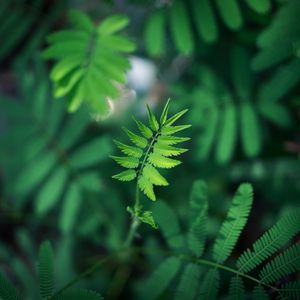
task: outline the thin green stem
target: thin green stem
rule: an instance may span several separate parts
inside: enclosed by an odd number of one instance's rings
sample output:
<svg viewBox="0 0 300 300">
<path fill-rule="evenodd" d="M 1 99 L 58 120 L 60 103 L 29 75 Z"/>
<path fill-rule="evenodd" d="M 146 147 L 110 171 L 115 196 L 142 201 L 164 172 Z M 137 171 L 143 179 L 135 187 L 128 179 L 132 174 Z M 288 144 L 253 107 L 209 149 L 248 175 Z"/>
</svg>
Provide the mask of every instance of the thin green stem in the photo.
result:
<svg viewBox="0 0 300 300">
<path fill-rule="evenodd" d="M 131 245 L 133 241 L 135 235 L 140 224 L 139 215 L 141 210 L 140 207 L 139 189 L 138 184 L 138 180 L 145 165 L 147 161 L 150 152 L 153 147 L 156 140 L 160 133 L 160 129 L 159 129 L 154 136 L 151 141 L 144 156 L 141 166 L 137 174 L 136 189 L 135 198 L 134 209 L 134 213 L 132 217 L 132 221 L 130 227 L 130 229 L 124 243 L 124 248 L 129 248 Z"/>
<path fill-rule="evenodd" d="M 131 223 L 130 228 L 130 229 L 124 243 L 124 247 L 127 248 L 129 248 L 132 243 L 133 239 L 134 239 L 135 235 L 140 223 L 139 219 L 135 216 L 134 216 Z"/>
<path fill-rule="evenodd" d="M 116 255 L 116 253 L 107 256 L 104 258 L 98 261 L 90 267 L 83 272 L 79 274 L 79 275 L 69 282 L 64 286 L 52 295 L 52 299 L 56 296 L 60 294 L 64 291 L 78 282 L 82 279 L 92 274 L 101 266 L 109 260 Z"/>
<path fill-rule="evenodd" d="M 139 207 L 140 203 L 139 195 L 139 192 L 138 181 L 136 184 L 135 202 L 134 207 L 136 211 Z"/>
<path fill-rule="evenodd" d="M 198 258 L 193 258 L 192 261 L 198 264 L 206 265 L 217 269 L 221 269 L 235 274 L 241 277 L 247 278 L 248 279 L 259 284 L 259 285 L 263 285 L 271 289 L 277 291 L 275 292 L 280 292 L 280 289 L 277 288 L 273 286 L 267 284 L 256 278 L 241 272 L 235 269 L 216 263 L 212 261 L 207 260 Z M 190 257 L 184 257 L 190 260 Z"/>
<path fill-rule="evenodd" d="M 158 137 L 160 133 L 160 129 L 156 132 L 155 136 L 152 139 L 145 154 L 145 155 L 140 168 L 137 175 L 137 179 L 140 176 L 143 169 L 148 158 L 149 154 L 149 153 L 153 147 L 155 142 L 156 142 L 157 138 Z"/>
</svg>

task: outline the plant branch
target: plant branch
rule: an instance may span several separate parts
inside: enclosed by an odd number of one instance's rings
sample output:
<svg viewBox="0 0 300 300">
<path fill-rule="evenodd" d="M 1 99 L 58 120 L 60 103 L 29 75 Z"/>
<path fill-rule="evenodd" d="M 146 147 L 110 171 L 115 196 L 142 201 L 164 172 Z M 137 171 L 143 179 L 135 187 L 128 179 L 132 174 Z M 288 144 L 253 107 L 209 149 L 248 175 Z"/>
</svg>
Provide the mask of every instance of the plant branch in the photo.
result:
<svg viewBox="0 0 300 300">
<path fill-rule="evenodd" d="M 189 256 L 188 259 L 191 260 L 196 263 L 199 264 L 205 265 L 219 269 L 221 269 L 225 271 L 233 273 L 241 277 L 243 277 L 259 284 L 259 285 L 263 285 L 277 292 L 280 292 L 280 289 L 277 288 L 268 284 L 267 284 L 256 278 L 241 272 L 235 269 L 228 267 L 224 265 L 219 264 L 212 261 L 207 260 L 198 258 L 193 258 L 192 260 Z"/>
<path fill-rule="evenodd" d="M 60 294 L 64 291 L 78 282 L 82 279 L 92 274 L 101 266 L 109 260 L 113 258 L 113 257 L 117 255 L 117 253 L 115 253 L 110 255 L 109 255 L 98 261 L 90 267 L 76 277 L 60 289 L 52 295 L 51 299 Z"/>
</svg>

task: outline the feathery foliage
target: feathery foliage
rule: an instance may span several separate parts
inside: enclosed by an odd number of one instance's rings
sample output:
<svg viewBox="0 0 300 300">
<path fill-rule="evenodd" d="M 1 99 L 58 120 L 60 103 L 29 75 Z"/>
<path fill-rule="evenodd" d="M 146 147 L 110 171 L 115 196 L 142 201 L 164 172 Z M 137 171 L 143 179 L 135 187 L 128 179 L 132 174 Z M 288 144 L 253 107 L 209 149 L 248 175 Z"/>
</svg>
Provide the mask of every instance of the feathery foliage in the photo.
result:
<svg viewBox="0 0 300 300">
<path fill-rule="evenodd" d="M 242 300 L 245 299 L 245 289 L 243 281 L 239 276 L 234 276 L 231 278 L 229 290 L 229 295 L 230 299 Z"/>
<path fill-rule="evenodd" d="M 40 246 L 38 258 L 38 270 L 40 290 L 40 295 L 41 299 L 54 300 L 104 300 L 99 293 L 90 290 L 84 289 L 65 288 L 54 292 L 54 271 L 53 264 L 54 260 L 52 247 L 49 241 L 44 241 Z M 0 273 L 0 296 L 1 300 L 18 300 L 23 298 L 19 297 L 15 289 L 9 281 Z"/>
<path fill-rule="evenodd" d="M 253 250 L 247 249 L 239 258 L 237 262 L 237 266 L 241 272 L 248 272 L 254 269 L 283 246 L 291 239 L 300 231 L 300 220 L 299 215 L 300 211 L 298 209 L 284 216 L 272 227 L 257 240 L 253 245 Z"/>
<path fill-rule="evenodd" d="M 135 146 L 130 146 L 115 140 L 116 144 L 126 156 L 111 156 L 117 163 L 128 170 L 114 175 L 113 178 L 123 181 L 131 181 L 136 179 L 139 188 L 150 200 L 155 201 L 156 197 L 153 186 L 167 186 L 168 182 L 160 173 L 157 168 L 169 169 L 178 165 L 182 162 L 169 157 L 180 155 L 188 150 L 175 147 L 174 145 L 188 140 L 189 138 L 173 136 L 174 133 L 187 129 L 190 125 L 173 126 L 174 123 L 187 112 L 187 109 L 181 111 L 173 116 L 168 118 L 169 104 L 169 99 L 164 108 L 159 121 L 157 119 L 148 105 L 148 119 L 149 125 L 147 126 L 140 121 L 134 119 L 142 136 L 136 134 L 125 128 L 124 131 Z"/>
<path fill-rule="evenodd" d="M 80 138 L 90 123 L 88 112 L 83 109 L 66 118 L 62 102 L 56 102 L 49 98 L 49 86 L 44 64 L 36 61 L 33 72 L 29 72 L 25 69 L 19 79 L 23 101 L 19 102 L 2 95 L 0 100 L 1 112 L 6 124 L 3 136 L 3 152 L 4 172 L 7 195 L 15 196 L 14 208 L 21 210 L 28 204 L 29 197 L 34 193 L 33 199 L 34 203 L 33 208 L 38 217 L 42 217 L 54 210 L 56 206 L 61 206 L 59 221 L 59 227 L 63 233 L 71 232 L 81 207 L 83 193 L 92 189 L 100 191 L 100 177 L 96 172 L 88 168 L 103 161 L 111 150 L 111 144 L 107 137 L 95 138 L 79 145 Z M 15 147 L 14 136 L 18 136 L 18 140 L 22 143 L 23 147 Z M 79 146 L 74 149 L 74 144 Z"/>
<path fill-rule="evenodd" d="M 259 97 L 265 86 L 251 70 L 250 65 L 250 54 L 245 48 L 237 47 L 232 50 L 232 54 L 230 58 L 231 71 L 228 75 L 228 82 L 221 77 L 222 73 L 219 73 L 212 69 L 203 65 L 191 74 L 196 77 L 197 83 L 196 87 L 192 91 L 188 85 L 187 87 L 174 85 L 174 94 L 184 95 L 190 102 L 189 122 L 193 123 L 193 133 L 197 136 L 193 140 L 197 149 L 196 157 L 201 161 L 205 161 L 213 156 L 217 163 L 224 164 L 232 160 L 237 150 L 241 149 L 242 153 L 248 158 L 253 158 L 258 156 L 263 149 L 264 144 L 267 140 L 268 125 L 268 121 L 270 121 L 280 128 L 288 128 L 292 125 L 291 116 L 286 106 L 280 102 L 269 102 L 266 108 L 263 98 Z"/>
<path fill-rule="evenodd" d="M 3 21 L 0 26 L 0 40 L 3 42 L 0 50 L 0 61 L 2 62 L 18 47 L 22 47 L 16 57 L 18 62 L 25 62 L 40 46 L 43 41 L 44 36 L 62 12 L 66 4 L 64 0 L 60 1 L 54 3 L 43 12 L 41 11 L 45 9 L 46 1 L 42 0 L 29 1 L 23 0 L 1 0 L 0 16 Z M 35 24 L 38 20 L 40 22 L 40 26 L 36 27 Z M 28 39 L 25 44 L 23 41 L 25 37 Z M 20 26 L 20 20 L 22 20 L 22 26 Z"/>
<path fill-rule="evenodd" d="M 233 199 L 232 204 L 228 212 L 227 216 L 220 229 L 213 248 L 213 256 L 214 260 L 218 263 L 224 263 L 231 253 L 234 248 L 243 229 L 247 222 L 252 205 L 253 199 L 253 190 L 251 184 L 242 184 L 238 189 Z"/>
<path fill-rule="evenodd" d="M 233 31 L 237 31 L 242 28 L 244 22 L 241 10 L 237 0 L 232 0 L 223 1 L 216 0 L 215 5 L 209 0 L 192 0 L 190 3 L 192 9 L 192 13 L 190 18 L 186 1 L 181 0 L 176 0 L 172 2 L 167 1 L 154 10 L 146 23 L 144 37 L 145 43 L 145 47 L 148 53 L 153 56 L 160 56 L 165 53 L 167 36 L 167 26 L 170 31 L 172 40 L 178 52 L 186 54 L 194 53 L 196 46 L 196 42 L 192 32 L 195 24 L 195 31 L 199 35 L 200 39 L 206 43 L 213 43 L 218 40 L 220 33 L 218 21 L 218 17 L 220 17 L 224 25 L 229 29 Z M 243 0 L 250 9 L 259 14 L 265 14 L 271 10 L 271 0 L 263 0 L 259 1 Z"/>
<path fill-rule="evenodd" d="M 300 20 L 299 22 L 300 5 L 299 1 L 295 0 L 284 1 L 279 9 L 269 27 L 261 33 L 257 40 L 257 44 L 261 51 L 254 57 L 252 64 L 253 69 L 257 71 L 265 70 L 280 65 L 272 74 L 264 85 L 259 94 L 260 109 L 264 115 L 272 121 L 284 116 L 279 100 L 293 88 L 300 81 L 300 60 L 299 56 L 300 34 Z"/>
<path fill-rule="evenodd" d="M 42 297 L 46 299 L 51 298 L 51 297 L 53 293 L 54 285 L 53 254 L 51 245 L 49 241 L 46 241 L 41 244 L 39 252 L 39 260 L 38 258 L 39 263 L 38 267 L 39 267 L 40 289 L 40 293 Z"/>
<path fill-rule="evenodd" d="M 116 33 L 122 29 L 128 24 L 129 20 L 126 16 L 118 15 L 114 15 L 105 19 L 97 26 L 95 26 L 89 16 L 79 11 L 71 11 L 69 18 L 73 26 L 73 29 L 59 31 L 48 36 L 49 47 L 43 53 L 44 58 L 49 59 L 53 59 L 57 61 L 51 72 L 50 76 L 54 84 L 54 97 L 59 98 L 65 96 L 68 98 L 68 110 L 72 112 L 76 111 L 83 101 L 88 103 L 93 110 L 103 114 L 108 112 L 108 98 L 113 99 L 117 98 L 119 94 L 117 83 L 122 84 L 126 82 L 125 72 L 130 66 L 128 60 L 123 55 L 123 53 L 131 53 L 135 48 L 134 43 L 130 41 L 126 38 Z"/>
<path fill-rule="evenodd" d="M 1 300 L 21 300 L 18 295 L 16 290 L 15 289 L 12 285 L 10 281 L 8 281 L 0 272 L 0 296 Z"/>
<path fill-rule="evenodd" d="M 271 283 L 277 281 L 279 279 L 299 270 L 300 268 L 300 242 L 299 242 L 289 248 L 270 262 L 261 270 L 260 275 L 262 282 L 267 283 Z"/>
<path fill-rule="evenodd" d="M 253 198 L 253 190 L 250 184 L 244 183 L 239 186 L 234 196 L 226 218 L 218 232 L 211 256 L 211 260 L 207 259 L 210 253 L 204 254 L 205 228 L 199 228 L 199 241 L 191 248 L 192 252 L 188 254 L 184 249 L 185 240 L 190 243 L 192 229 L 196 221 L 203 218 L 207 212 L 207 200 L 205 184 L 201 181 L 196 181 L 191 192 L 188 230 L 186 234 L 182 234 L 176 214 L 166 203 L 160 202 L 154 206 L 154 216 L 167 243 L 179 260 L 176 265 L 179 269 L 179 261 L 184 269 L 177 277 L 174 269 L 169 269 L 167 284 L 162 287 L 158 286 L 167 273 L 166 263 L 175 257 L 169 258 L 162 263 L 163 268 L 157 268 L 148 280 L 152 284 L 144 288 L 145 294 L 152 292 L 150 299 L 158 299 L 171 280 L 178 282 L 176 291 L 174 291 L 176 299 L 205 299 L 214 300 L 218 299 L 220 284 L 224 271 L 231 273 L 232 275 L 228 288 L 228 299 L 248 300 L 248 293 L 245 282 L 250 280 L 253 284 L 253 299 L 269 299 L 268 289 L 272 288 L 272 292 L 276 292 L 279 297 L 287 297 L 292 294 L 297 300 L 300 294 L 297 283 L 279 287 L 271 286 L 272 283 L 300 270 L 299 259 L 299 242 L 273 258 L 270 262 L 260 269 L 259 278 L 246 275 L 252 270 L 259 271 L 258 266 L 260 262 L 276 252 L 280 247 L 285 245 L 299 230 L 300 210 L 293 210 L 285 215 L 253 245 L 255 252 L 253 253 L 248 250 L 237 261 L 237 269 L 232 268 L 224 264 L 235 247 L 239 237 L 249 217 Z M 196 283 L 200 281 L 202 285 Z M 155 288 L 155 292 L 150 291 Z"/>
</svg>

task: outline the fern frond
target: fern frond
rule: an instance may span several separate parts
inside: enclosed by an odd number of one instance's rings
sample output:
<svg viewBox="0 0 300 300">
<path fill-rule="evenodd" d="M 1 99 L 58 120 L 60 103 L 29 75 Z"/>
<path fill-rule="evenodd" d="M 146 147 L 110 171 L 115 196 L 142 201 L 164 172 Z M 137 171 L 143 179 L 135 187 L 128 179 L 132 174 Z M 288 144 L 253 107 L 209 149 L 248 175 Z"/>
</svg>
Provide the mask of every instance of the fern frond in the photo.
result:
<svg viewBox="0 0 300 300">
<path fill-rule="evenodd" d="M 121 181 L 131 181 L 135 179 L 137 175 L 136 171 L 131 169 L 124 171 L 113 176 L 113 178 L 117 179 Z"/>
<path fill-rule="evenodd" d="M 174 211 L 170 206 L 163 202 L 158 202 L 153 208 L 153 213 L 154 217 L 157 222 L 159 227 L 169 246 L 174 249 L 182 248 L 184 244 L 184 242 L 179 223 L 178 219 Z"/>
<path fill-rule="evenodd" d="M 262 286 L 256 286 L 253 291 L 253 299 L 262 300 L 268 300 L 269 298 L 268 294 L 267 293 Z"/>
<path fill-rule="evenodd" d="M 16 290 L 15 289 L 12 285 L 10 281 L 8 281 L 0 272 L 0 296 L 1 300 L 21 300 L 17 294 Z"/>
<path fill-rule="evenodd" d="M 263 283 L 271 283 L 276 281 L 296 271 L 300 270 L 300 241 L 286 250 L 281 254 L 276 257 L 271 261 L 261 270 L 259 275 Z"/>
<path fill-rule="evenodd" d="M 199 266 L 195 264 L 191 263 L 187 264 L 189 265 L 186 265 L 181 275 L 178 286 L 176 291 L 175 300 L 193 300 L 197 294 L 198 286 L 199 286 L 200 270 Z"/>
<path fill-rule="evenodd" d="M 135 147 L 127 145 L 118 141 L 114 141 L 118 148 L 125 154 L 132 157 L 139 158 L 143 155 L 143 153 L 142 149 Z"/>
<path fill-rule="evenodd" d="M 125 168 L 133 169 L 134 168 L 138 167 L 139 163 L 139 159 L 135 157 L 131 157 L 127 156 L 125 157 L 111 156 L 111 158 L 117 162 L 117 163 Z"/>
<path fill-rule="evenodd" d="M 246 273 L 254 269 L 288 242 L 293 236 L 299 232 L 300 228 L 300 213 L 299 209 L 287 214 L 281 218 L 278 222 L 259 238 L 252 246 L 253 250 L 247 249 L 239 258 L 237 262 L 237 266 L 241 272 L 245 272 Z"/>
<path fill-rule="evenodd" d="M 170 135 L 170 132 L 175 132 L 183 130 L 189 127 L 184 125 L 171 127 L 173 126 L 166 124 L 172 124 L 180 118 L 186 111 L 185 110 L 168 119 L 169 101 L 168 99 L 161 115 L 160 124 L 148 105 L 147 107 L 148 115 L 149 127 L 133 117 L 133 119 L 137 125 L 142 137 L 123 127 L 123 129 L 130 139 L 137 147 L 132 147 L 117 141 L 116 143 L 123 153 L 127 154 L 129 157 L 124 158 L 113 156 L 112 158 L 123 167 L 136 169 L 137 174 L 134 178 L 134 173 L 121 173 L 114 176 L 114 178 L 125 181 L 129 181 L 135 178 L 137 179 L 139 189 L 149 198 L 154 201 L 156 197 L 153 189 L 153 185 L 165 186 L 169 184 L 166 179 L 158 172 L 157 168 L 164 168 L 168 169 L 179 165 L 181 161 L 169 158 L 169 156 L 177 156 L 187 151 L 187 149 L 174 147 L 172 145 L 188 140 L 190 138 L 177 137 Z M 167 128 L 172 128 L 166 135 L 162 132 Z"/>
<path fill-rule="evenodd" d="M 43 298 L 47 299 L 52 296 L 53 292 L 54 284 L 54 280 L 53 259 L 53 253 L 51 245 L 49 241 L 46 241 L 41 244 L 39 249 L 38 266 L 39 271 L 40 289 L 40 293 Z"/>
<path fill-rule="evenodd" d="M 116 33 L 125 27 L 129 21 L 126 16 L 116 15 L 107 18 L 96 27 L 87 15 L 79 11 L 71 11 L 69 18 L 73 28 L 55 33 L 49 36 L 48 41 L 50 45 L 43 53 L 44 58 L 49 59 L 53 59 L 57 61 L 51 73 L 51 78 L 54 82 L 54 97 L 60 97 L 68 95 L 68 109 L 75 112 L 84 100 L 97 112 L 104 113 L 108 110 L 108 105 L 106 97 L 116 98 L 119 94 L 119 90 L 113 81 L 124 83 L 125 76 L 124 75 L 129 66 L 128 60 L 121 55 L 124 53 L 132 52 L 135 48 L 134 43 Z"/>
<path fill-rule="evenodd" d="M 293 282 L 289 282 L 282 285 L 280 289 L 280 292 L 286 296 L 290 298 L 299 300 L 300 298 L 300 281 L 291 281 Z"/>
<path fill-rule="evenodd" d="M 231 279 L 230 283 L 229 292 L 229 299 L 232 300 L 244 300 L 245 298 L 245 289 L 243 281 L 241 277 L 239 276 L 233 276 Z"/>
<path fill-rule="evenodd" d="M 217 298 L 218 293 L 220 285 L 220 275 L 219 270 L 215 269 L 210 269 L 206 274 L 204 278 L 200 287 L 200 295 L 199 293 L 200 298 L 198 299 L 216 300 Z"/>
<path fill-rule="evenodd" d="M 239 186 L 239 187 L 233 199 L 232 204 L 229 210 L 226 218 L 222 225 L 218 235 L 215 242 L 213 249 L 213 256 L 214 260 L 219 263 L 223 263 L 230 255 L 235 246 L 238 239 L 248 219 L 249 214 L 252 206 L 253 196 L 253 190 L 251 184 L 243 184 Z"/>
<path fill-rule="evenodd" d="M 176 257 L 170 257 L 163 261 L 155 270 L 151 276 L 147 281 L 143 290 L 141 299 L 149 300 L 153 300 L 158 299 L 161 294 L 167 289 L 171 282 L 176 276 L 180 269 L 181 261 Z"/>
<path fill-rule="evenodd" d="M 143 176 L 147 178 L 153 185 L 163 186 L 167 186 L 168 184 L 167 180 L 158 172 L 156 168 L 149 164 L 145 164 L 147 165 L 143 168 Z"/>
<path fill-rule="evenodd" d="M 208 204 L 206 194 L 206 186 L 204 182 L 199 180 L 194 183 L 190 197 L 189 208 L 189 220 L 190 226 L 187 238 L 189 248 L 193 253 L 196 257 L 200 257 L 203 253 L 205 244 L 206 233 Z"/>
</svg>

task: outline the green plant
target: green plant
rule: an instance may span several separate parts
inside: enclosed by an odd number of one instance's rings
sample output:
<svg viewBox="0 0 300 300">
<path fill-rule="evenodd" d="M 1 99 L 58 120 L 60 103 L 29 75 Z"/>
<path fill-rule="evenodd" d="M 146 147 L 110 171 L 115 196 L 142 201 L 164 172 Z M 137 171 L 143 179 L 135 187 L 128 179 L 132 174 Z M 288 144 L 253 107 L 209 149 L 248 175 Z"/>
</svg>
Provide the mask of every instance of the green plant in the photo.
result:
<svg viewBox="0 0 300 300">
<path fill-rule="evenodd" d="M 259 96 L 265 86 L 260 84 L 255 75 L 251 70 L 250 63 L 250 56 L 244 48 L 238 47 L 231 50 L 229 80 L 223 81 L 219 72 L 204 65 L 192 73 L 197 79 L 197 86 L 191 91 L 190 87 L 183 87 L 174 86 L 174 94 L 183 96 L 189 100 L 191 104 L 190 122 L 194 124 L 193 128 L 198 133 L 194 140 L 198 149 L 197 156 L 200 161 L 204 161 L 210 156 L 214 156 L 216 162 L 222 164 L 230 162 L 233 158 L 239 145 L 244 155 L 250 158 L 257 157 L 261 152 L 267 139 L 268 121 L 281 128 L 288 128 L 292 126 L 291 115 L 288 109 L 284 104 L 277 102 L 268 103 L 268 107 L 265 107 L 265 103 Z"/>
<path fill-rule="evenodd" d="M 72 11 L 68 17 L 75 29 L 59 31 L 48 36 L 48 41 L 50 45 L 43 53 L 44 58 L 53 59 L 57 61 L 51 72 L 50 76 L 54 83 L 54 97 L 58 98 L 68 95 L 68 109 L 72 112 L 78 109 L 82 102 L 87 102 L 94 111 L 104 114 L 109 110 L 107 98 L 116 99 L 119 95 L 119 91 L 117 83 L 122 84 L 126 83 L 125 71 L 129 69 L 130 65 L 127 58 L 123 57 L 121 53 L 131 53 L 135 48 L 135 44 L 126 38 L 116 34 L 128 24 L 129 20 L 126 16 L 116 15 L 110 17 L 104 20 L 96 27 L 87 15 L 79 11 Z"/>
<path fill-rule="evenodd" d="M 145 26 L 145 32 L 144 36 L 146 49 L 150 55 L 159 56 L 165 52 L 167 39 L 166 30 L 167 24 L 169 25 L 173 42 L 177 50 L 182 53 L 187 54 L 195 52 L 196 42 L 193 37 L 192 25 L 194 24 L 197 32 L 201 38 L 206 43 L 212 43 L 217 41 L 219 37 L 219 26 L 217 16 L 218 13 L 227 28 L 234 31 L 239 31 L 242 27 L 244 22 L 241 10 L 239 6 L 238 1 L 234 0 L 223 1 L 219 0 L 214 1 L 208 0 L 191 0 L 188 4 L 191 9 L 191 18 L 189 15 L 189 9 L 186 2 L 181 0 L 170 1 L 166 1 L 166 4 L 152 12 Z M 269 12 L 271 8 L 271 0 L 266 0 L 256 1 L 246 0 L 240 2 L 245 2 L 251 10 L 259 14 L 265 14 Z"/>
<path fill-rule="evenodd" d="M 148 280 L 140 286 L 141 290 L 141 298 L 149 300 L 159 299 L 160 295 L 167 289 L 170 295 L 170 284 L 176 280 L 177 286 L 173 299 L 218 299 L 221 276 L 221 271 L 232 275 L 228 282 L 222 279 L 222 283 L 227 282 L 228 299 L 248 299 L 247 295 L 252 295 L 252 299 L 269 299 L 272 293 L 276 293 L 282 300 L 288 297 L 298 299 L 300 295 L 299 281 L 287 283 L 279 280 L 300 269 L 300 260 L 299 241 L 277 255 L 277 252 L 287 245 L 290 240 L 300 231 L 300 213 L 299 208 L 285 215 L 237 258 L 233 259 L 230 265 L 225 264 L 231 255 L 248 220 L 253 200 L 253 190 L 251 184 L 245 183 L 240 185 L 234 196 L 226 217 L 218 232 L 211 251 L 204 255 L 205 246 L 207 237 L 208 203 L 206 192 L 206 186 L 203 181 L 196 181 L 193 187 L 189 204 L 189 221 L 187 233 L 183 234 L 180 228 L 178 218 L 170 206 L 163 202 L 157 203 L 153 211 L 154 216 L 163 235 L 170 249 L 165 260 L 156 268 Z M 249 281 L 254 285 L 253 290 L 246 291 L 243 281 Z M 254 271 L 259 271 L 257 276 L 249 273 Z M 270 262 L 265 262 L 270 258 Z M 264 267 L 259 268 L 264 263 Z"/>
<path fill-rule="evenodd" d="M 181 125 L 173 126 L 174 123 L 187 112 L 187 109 L 183 110 L 168 118 L 169 104 L 169 99 L 164 108 L 159 121 L 158 121 L 148 105 L 148 115 L 149 127 L 134 118 L 135 121 L 142 136 L 136 134 L 125 128 L 123 128 L 129 138 L 134 145 L 133 147 L 120 142 L 114 141 L 118 147 L 126 156 L 111 156 L 117 163 L 128 170 L 122 172 L 113 176 L 113 178 L 123 181 L 129 181 L 136 180 L 136 200 L 133 208 L 129 207 L 128 210 L 132 213 L 133 217 L 143 222 L 148 223 L 153 227 L 156 227 L 155 222 L 152 217 L 151 211 L 142 212 L 142 207 L 139 200 L 139 189 L 151 200 L 155 202 L 156 196 L 152 186 L 167 186 L 168 182 L 159 172 L 157 168 L 167 169 L 172 168 L 180 164 L 181 162 L 170 157 L 177 156 L 187 151 L 187 149 L 174 147 L 177 144 L 189 140 L 189 138 L 183 137 L 179 137 L 172 135 L 190 127 L 190 125 Z"/>
<path fill-rule="evenodd" d="M 257 44 L 260 50 L 253 60 L 252 65 L 253 69 L 257 71 L 263 71 L 279 65 L 270 75 L 260 92 L 259 97 L 261 111 L 270 119 L 273 121 L 281 118 L 285 118 L 285 114 L 279 102 L 292 88 L 296 86 L 300 78 L 300 51 L 299 53 L 300 38 L 299 21 L 300 3 L 296 0 L 283 1 L 277 13 L 271 23 L 259 36 L 257 40 Z"/>
<path fill-rule="evenodd" d="M 38 258 L 38 269 L 39 281 L 40 299 L 57 300 L 99 300 L 103 299 L 99 294 L 93 291 L 85 289 L 78 289 L 66 287 L 59 289 L 61 290 L 54 291 L 54 280 L 55 278 L 53 266 L 54 261 L 53 252 L 51 245 L 49 241 L 44 241 L 40 246 Z M 10 282 L 0 273 L 0 296 L 1 300 L 14 300 L 23 299 L 17 292 Z"/>
<path fill-rule="evenodd" d="M 65 1 L 59 1 L 54 3 L 50 8 L 43 12 L 46 0 L 38 0 L 34 1 L 30 4 L 27 0 L 16 1 L 6 0 L 1 2 L 0 16 L 3 21 L 0 27 L 0 38 L 3 42 L 0 51 L 0 61 L 3 62 L 11 53 L 15 48 L 21 44 L 25 37 L 27 37 L 30 33 L 30 37 L 25 45 L 23 45 L 17 57 L 18 61 L 27 61 L 31 56 L 39 47 L 43 40 L 45 34 L 47 33 L 54 22 L 62 12 L 63 8 L 65 8 Z M 33 29 L 35 23 L 42 18 L 42 20 L 39 26 Z M 22 21 L 22 26 L 18 26 L 21 19 Z"/>
<path fill-rule="evenodd" d="M 4 173 L 6 185 L 5 189 L 7 196 L 15 198 L 14 209 L 21 211 L 28 203 L 28 199 L 34 193 L 34 211 L 38 218 L 43 218 L 57 207 L 61 206 L 59 221 L 59 229 L 66 234 L 72 231 L 84 197 L 90 191 L 101 191 L 101 180 L 99 174 L 90 167 L 103 161 L 110 152 L 112 148 L 108 138 L 104 136 L 80 142 L 82 135 L 89 125 L 90 121 L 88 112 L 83 110 L 67 117 L 65 115 L 63 102 L 53 100 L 49 95 L 49 85 L 44 63 L 36 61 L 33 69 L 30 73 L 25 69 L 19 79 L 22 92 L 22 101 L 17 101 L 6 96 L 1 96 L 0 103 L 3 117 L 6 121 L 7 130 L 1 135 L 3 146 L 2 151 L 2 159 L 8 171 Z M 17 147 L 14 142 L 16 137 L 25 145 L 21 148 Z M 73 145 L 77 145 L 76 150 Z"/>
</svg>

